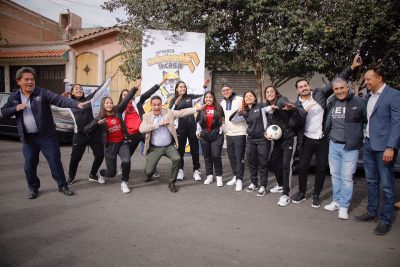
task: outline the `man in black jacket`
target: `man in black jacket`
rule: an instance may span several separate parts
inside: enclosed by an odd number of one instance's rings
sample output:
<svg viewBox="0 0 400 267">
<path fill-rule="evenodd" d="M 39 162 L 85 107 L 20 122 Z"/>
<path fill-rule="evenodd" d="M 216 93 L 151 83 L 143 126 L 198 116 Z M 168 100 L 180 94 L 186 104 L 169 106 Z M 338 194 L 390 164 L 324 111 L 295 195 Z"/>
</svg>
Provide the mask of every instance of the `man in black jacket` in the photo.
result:
<svg viewBox="0 0 400 267">
<path fill-rule="evenodd" d="M 315 169 L 316 174 L 312 202 L 312 207 L 316 208 L 320 208 L 320 201 L 319 196 L 322 190 L 325 178 L 325 174 L 326 164 L 328 160 L 328 137 L 323 133 L 324 125 L 324 116 L 326 108 L 326 100 L 333 92 L 331 82 L 323 88 L 317 88 L 312 90 L 308 80 L 304 79 L 298 79 L 295 85 L 298 95 L 296 105 L 302 105 L 307 114 L 303 133 L 299 136 L 300 152 L 300 159 L 298 175 L 299 177 L 299 191 L 294 197 L 292 203 L 302 203 L 306 198 L 307 181 L 308 171 L 312 157 L 315 153 L 316 162 Z M 351 76 L 352 70 L 361 65 L 361 59 L 359 55 L 356 55 L 351 66 L 344 69 L 339 76 L 346 80 Z"/>
<path fill-rule="evenodd" d="M 35 199 L 38 195 L 38 190 L 40 186 L 40 181 L 37 175 L 37 166 L 39 162 L 39 152 L 42 151 L 50 167 L 53 178 L 57 182 L 59 191 L 67 196 L 74 195 L 69 189 L 66 180 L 61 160 L 61 155 L 54 122 L 51 111 L 50 105 L 69 108 L 81 108 L 87 103 L 80 103 L 76 101 L 56 94 L 50 91 L 35 86 L 35 81 L 36 75 L 34 69 L 27 67 L 23 67 L 16 72 L 16 80 L 21 89 L 11 95 L 6 103 L 1 110 L 4 117 L 16 116 L 19 137 L 23 145 L 23 153 L 25 161 L 24 165 L 24 169 L 29 189 L 28 199 Z"/>
<path fill-rule="evenodd" d="M 353 94 L 346 81 L 340 78 L 336 78 L 333 82 L 334 97 L 328 98 L 325 128 L 325 132 L 329 138 L 329 164 L 332 181 L 332 202 L 324 207 L 325 210 L 332 211 L 339 210 L 338 217 L 344 220 L 348 220 L 348 212 L 353 190 L 353 176 L 356 170 L 359 153 L 359 150 L 363 144 L 364 137 L 363 132 L 364 125 L 367 121 L 366 104 L 364 99 Z"/>
</svg>

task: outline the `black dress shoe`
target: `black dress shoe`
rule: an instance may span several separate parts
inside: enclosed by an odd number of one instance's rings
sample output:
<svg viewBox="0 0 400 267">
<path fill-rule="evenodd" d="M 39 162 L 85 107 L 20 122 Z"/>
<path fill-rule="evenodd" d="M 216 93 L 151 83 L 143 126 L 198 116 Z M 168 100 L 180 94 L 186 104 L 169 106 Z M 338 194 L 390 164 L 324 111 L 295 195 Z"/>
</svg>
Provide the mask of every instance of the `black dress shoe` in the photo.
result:
<svg viewBox="0 0 400 267">
<path fill-rule="evenodd" d="M 70 186 L 72 184 L 75 183 L 75 177 L 68 177 L 67 182 Z"/>
<path fill-rule="evenodd" d="M 371 215 L 367 212 L 365 212 L 365 213 L 359 216 L 355 216 L 353 219 L 355 220 L 353 221 L 361 222 L 365 222 L 372 221 L 376 219 L 376 216 Z"/>
<path fill-rule="evenodd" d="M 373 233 L 377 235 L 386 235 L 389 231 L 391 227 L 391 225 L 389 224 L 387 224 L 380 222 L 379 223 L 375 229 Z"/>
<path fill-rule="evenodd" d="M 64 195 L 69 196 L 73 195 L 73 192 L 66 187 L 62 187 L 64 188 L 59 188 L 59 192 L 62 192 Z"/>
<path fill-rule="evenodd" d="M 177 188 L 176 187 L 175 182 L 169 182 L 168 186 L 171 192 L 176 193 L 177 192 Z"/>
<path fill-rule="evenodd" d="M 28 199 L 34 199 L 38 197 L 38 190 L 36 189 L 30 189 L 28 195 Z"/>
</svg>

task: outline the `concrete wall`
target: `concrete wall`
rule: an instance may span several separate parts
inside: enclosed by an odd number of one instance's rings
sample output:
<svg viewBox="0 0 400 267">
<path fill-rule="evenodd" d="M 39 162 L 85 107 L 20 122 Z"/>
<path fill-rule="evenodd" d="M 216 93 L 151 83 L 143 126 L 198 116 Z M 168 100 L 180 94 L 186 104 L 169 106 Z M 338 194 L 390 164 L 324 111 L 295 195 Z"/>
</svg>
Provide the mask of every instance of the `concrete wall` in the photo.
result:
<svg viewBox="0 0 400 267">
<path fill-rule="evenodd" d="M 117 55 L 121 53 L 122 47 L 117 41 L 118 37 L 118 31 L 107 36 L 93 39 L 95 40 L 90 40 L 80 43 L 76 45 L 72 45 L 71 48 L 74 51 L 75 55 L 78 55 L 85 52 L 90 52 L 96 54 L 100 51 L 104 51 L 104 60 L 107 61 Z"/>
<path fill-rule="evenodd" d="M 295 101 L 297 96 L 297 92 L 295 86 L 295 82 L 301 77 L 297 77 L 290 80 L 278 88 L 279 92 L 284 96 L 288 97 L 289 101 Z M 328 81 L 325 77 L 324 75 L 317 73 L 310 79 L 309 79 L 311 87 L 312 88 L 316 88 L 323 87 L 327 84 L 324 80 Z M 263 84 L 267 85 L 270 83 L 265 83 Z"/>
</svg>

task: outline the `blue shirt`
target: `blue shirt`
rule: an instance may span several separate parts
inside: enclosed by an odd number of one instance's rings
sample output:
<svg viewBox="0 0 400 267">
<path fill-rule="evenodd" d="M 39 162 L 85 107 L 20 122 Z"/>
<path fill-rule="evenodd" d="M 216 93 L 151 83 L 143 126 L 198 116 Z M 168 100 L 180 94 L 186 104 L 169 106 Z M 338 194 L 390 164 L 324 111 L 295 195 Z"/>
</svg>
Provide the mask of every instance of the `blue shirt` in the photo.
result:
<svg viewBox="0 0 400 267">
<path fill-rule="evenodd" d="M 27 104 L 23 111 L 23 121 L 25 129 L 27 133 L 36 133 L 38 132 L 38 128 L 32 112 L 31 106 L 30 102 L 29 97 L 25 97 L 21 90 L 21 102 Z"/>
</svg>

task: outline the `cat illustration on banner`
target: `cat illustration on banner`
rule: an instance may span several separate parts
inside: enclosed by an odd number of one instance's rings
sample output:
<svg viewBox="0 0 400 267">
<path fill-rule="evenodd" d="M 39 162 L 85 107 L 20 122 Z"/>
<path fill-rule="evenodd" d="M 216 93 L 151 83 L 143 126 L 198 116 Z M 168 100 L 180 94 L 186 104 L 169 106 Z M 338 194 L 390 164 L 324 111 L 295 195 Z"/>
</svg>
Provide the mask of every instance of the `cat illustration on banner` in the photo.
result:
<svg viewBox="0 0 400 267">
<path fill-rule="evenodd" d="M 162 100 L 163 109 L 164 108 L 168 108 L 170 100 L 174 97 L 175 91 L 175 85 L 179 80 L 180 82 L 180 77 L 179 70 L 164 70 L 163 69 L 162 74 L 163 79 L 166 79 L 163 85 L 161 86 L 159 91 L 154 94 L 159 95 Z M 151 109 L 150 101 L 148 100 L 147 100 L 144 106 L 144 111 L 148 113 Z"/>
</svg>

